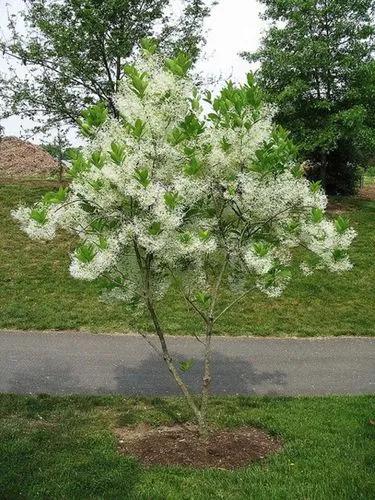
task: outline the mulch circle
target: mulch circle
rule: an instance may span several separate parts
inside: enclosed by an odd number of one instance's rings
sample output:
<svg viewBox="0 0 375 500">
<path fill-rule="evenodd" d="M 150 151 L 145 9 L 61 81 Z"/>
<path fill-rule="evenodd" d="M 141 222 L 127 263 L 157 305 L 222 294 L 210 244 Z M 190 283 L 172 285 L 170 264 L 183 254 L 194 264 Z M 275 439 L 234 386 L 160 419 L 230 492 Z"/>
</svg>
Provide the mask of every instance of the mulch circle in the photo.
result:
<svg viewBox="0 0 375 500">
<path fill-rule="evenodd" d="M 280 438 L 272 436 L 263 430 L 253 427 L 245 427 L 230 429 L 222 429 L 212 430 L 206 438 L 202 438 L 199 434 L 196 426 L 190 425 L 182 425 L 164 426 L 156 428 L 143 424 L 133 427 L 117 428 L 115 432 L 118 439 L 118 448 L 120 453 L 138 458 L 145 466 L 158 465 L 176 465 L 201 468 L 233 469 L 246 466 L 251 463 L 263 459 L 270 454 L 275 453 L 281 449 L 282 443 Z"/>
</svg>

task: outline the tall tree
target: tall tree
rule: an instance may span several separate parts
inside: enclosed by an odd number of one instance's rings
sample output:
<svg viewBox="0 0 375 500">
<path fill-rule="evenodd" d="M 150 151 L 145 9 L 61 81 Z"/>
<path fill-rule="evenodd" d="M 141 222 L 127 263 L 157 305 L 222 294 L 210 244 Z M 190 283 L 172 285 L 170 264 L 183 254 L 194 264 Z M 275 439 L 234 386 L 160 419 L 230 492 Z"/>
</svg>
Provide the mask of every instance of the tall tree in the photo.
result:
<svg viewBox="0 0 375 500">
<path fill-rule="evenodd" d="M 368 105 L 369 97 L 373 92 L 375 74 L 372 59 L 374 47 L 374 0 L 260 0 L 265 7 L 264 18 L 271 23 L 258 52 L 244 55 L 248 60 L 261 62 L 259 78 L 268 98 L 278 106 L 277 121 L 292 131 L 294 138 L 299 144 L 304 157 L 312 160 L 320 166 L 319 175 L 328 191 L 339 192 L 352 191 L 354 186 L 354 165 L 365 158 L 373 147 L 375 133 Z M 373 146 L 363 149 L 363 139 L 365 135 Z M 361 80 L 366 89 L 358 86 Z"/>
<path fill-rule="evenodd" d="M 4 102 L 1 118 L 16 114 L 33 118 L 38 114 L 44 118 L 38 129 L 47 129 L 57 124 L 75 123 L 83 108 L 99 100 L 104 101 L 112 115 L 118 115 L 113 97 L 124 74 L 124 64 L 132 56 L 135 46 L 144 37 L 158 32 L 161 46 L 166 51 L 173 52 L 180 48 L 189 52 L 193 59 L 197 57 L 203 40 L 202 23 L 209 14 L 212 2 L 201 0 L 183 0 L 180 16 L 173 16 L 174 0 L 24 0 L 25 9 L 22 13 L 26 30 L 19 31 L 15 14 L 9 17 L 10 39 L 1 41 L 0 48 L 11 65 L 14 60 L 28 66 L 30 76 L 21 76 L 19 71 L 14 70 L 0 78 L 0 97 Z"/>
</svg>

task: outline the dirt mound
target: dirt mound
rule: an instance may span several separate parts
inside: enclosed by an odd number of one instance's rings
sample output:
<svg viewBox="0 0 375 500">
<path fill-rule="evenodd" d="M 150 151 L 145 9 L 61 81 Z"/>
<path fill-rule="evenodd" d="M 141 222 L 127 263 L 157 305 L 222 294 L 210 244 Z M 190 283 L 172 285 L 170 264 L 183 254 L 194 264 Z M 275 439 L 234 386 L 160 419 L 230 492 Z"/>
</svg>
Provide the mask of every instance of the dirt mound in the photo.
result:
<svg viewBox="0 0 375 500">
<path fill-rule="evenodd" d="M 57 161 L 48 153 L 39 146 L 15 137 L 5 137 L 0 140 L 0 177 L 6 178 L 13 177 L 45 176 L 50 174 L 58 168 Z"/>
<path fill-rule="evenodd" d="M 197 468 L 208 468 L 233 469 L 246 466 L 255 461 L 263 459 L 268 455 L 276 452 L 281 449 L 282 444 L 280 439 L 272 436 L 260 429 L 252 427 L 237 428 L 231 430 L 227 429 L 212 431 L 205 439 L 200 437 L 195 426 L 182 425 L 167 426 L 156 428 L 141 424 L 134 428 L 126 428 L 116 429 L 116 434 L 119 439 L 119 451 L 124 454 L 136 457 L 146 466 L 157 465 L 179 465 Z"/>
</svg>

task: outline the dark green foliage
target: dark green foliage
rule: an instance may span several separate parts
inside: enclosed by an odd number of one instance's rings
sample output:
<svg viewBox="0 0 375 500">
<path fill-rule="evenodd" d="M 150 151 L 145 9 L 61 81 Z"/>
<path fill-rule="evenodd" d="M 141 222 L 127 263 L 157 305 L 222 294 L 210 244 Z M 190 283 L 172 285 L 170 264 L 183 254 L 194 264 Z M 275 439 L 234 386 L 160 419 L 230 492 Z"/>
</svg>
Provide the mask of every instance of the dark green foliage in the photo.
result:
<svg viewBox="0 0 375 500">
<path fill-rule="evenodd" d="M 352 194 L 358 186 L 358 164 L 364 165 L 375 153 L 374 105 L 375 97 L 375 67 L 372 57 L 374 46 L 374 27 L 373 16 L 375 5 L 373 0 L 260 0 L 265 7 L 264 18 L 270 22 L 270 27 L 258 52 L 244 55 L 248 60 L 261 62 L 259 80 L 267 98 L 278 106 L 276 121 L 292 132 L 293 138 L 299 146 L 300 155 L 313 163 L 311 178 L 320 179 L 329 194 Z"/>
<path fill-rule="evenodd" d="M 356 151 L 352 142 L 345 140 L 339 140 L 336 147 L 325 155 L 327 167 L 325 173 L 325 188 L 328 193 L 336 195 L 350 195 L 356 192 L 360 185 L 361 181 L 361 177 L 360 160 L 367 161 L 367 158 L 363 158 L 364 149 Z M 315 165 L 308 174 L 309 180 L 317 180 L 321 178 L 321 168 L 320 170 L 321 154 L 316 152 L 309 157 Z"/>
<path fill-rule="evenodd" d="M 18 75 L 0 76 L 0 95 L 5 105 L 0 114 L 0 118 L 17 114 L 35 119 L 40 118 L 42 123 L 36 126 L 36 130 L 45 130 L 61 124 L 76 124 L 78 119 L 85 134 L 90 136 L 92 131 L 88 123 L 81 124 L 81 111 L 98 102 L 102 102 L 111 114 L 118 116 L 113 95 L 124 75 L 126 63 L 131 57 L 136 46 L 141 42 L 144 49 L 151 51 L 156 50 L 156 43 L 146 38 L 157 32 L 161 50 L 172 55 L 183 49 L 190 55 L 189 61 L 196 61 L 203 41 L 202 23 L 209 14 L 212 2 L 208 0 L 183 0 L 181 14 L 177 20 L 167 13 L 173 0 L 34 0 L 30 2 L 24 0 L 24 10 L 9 19 L 10 37 L 6 40 L 0 40 L 0 48 L 11 66 L 13 61 L 29 66 L 28 78 L 23 78 L 20 71 Z M 133 85 L 142 96 L 147 82 L 135 74 Z M 19 32 L 17 26 L 18 17 L 24 17 L 26 31 Z M 180 55 L 178 61 L 184 71 L 188 68 Z"/>
</svg>

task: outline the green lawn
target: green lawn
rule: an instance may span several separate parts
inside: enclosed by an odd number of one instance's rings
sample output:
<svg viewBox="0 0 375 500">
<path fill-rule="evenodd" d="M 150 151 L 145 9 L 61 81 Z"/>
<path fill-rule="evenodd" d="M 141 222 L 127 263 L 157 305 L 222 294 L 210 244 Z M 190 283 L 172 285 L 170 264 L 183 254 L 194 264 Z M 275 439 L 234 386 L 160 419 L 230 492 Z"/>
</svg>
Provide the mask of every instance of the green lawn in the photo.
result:
<svg viewBox="0 0 375 500">
<path fill-rule="evenodd" d="M 79 499 L 94 498 L 172 500 L 195 499 L 249 499 L 260 500 L 295 499 L 316 500 L 345 499 L 349 500 L 370 499 L 375 497 L 375 426 L 368 421 L 374 417 L 375 399 L 368 396 L 313 398 L 215 398 L 210 406 L 212 420 L 219 426 L 261 425 L 284 439 L 284 450 L 260 463 L 235 471 L 186 469 L 175 467 L 162 467 L 144 468 L 133 458 L 119 455 L 116 450 L 116 440 L 111 429 L 141 421 L 156 424 L 188 419 L 185 408 L 180 399 L 128 399 L 120 397 L 65 397 L 1 395 L 0 400 L 0 486 L 1 498 L 60 498 Z"/>
<path fill-rule="evenodd" d="M 39 198 L 46 188 L 21 185 L 1 185 L 0 193 L 0 328 L 29 329 L 78 329 L 96 331 L 126 331 L 133 327 L 121 305 L 107 305 L 99 301 L 100 283 L 90 283 L 73 280 L 68 273 L 68 254 L 71 243 L 62 239 L 47 243 L 39 243 L 28 239 L 10 218 L 10 210 L 21 203 L 29 203 Z M 313 335 L 373 335 L 375 322 L 374 293 L 375 273 L 374 258 L 375 232 L 375 201 L 355 199 L 340 200 L 340 205 L 348 214 L 359 234 L 351 254 L 356 267 L 352 272 L 341 275 L 333 275 L 323 272 L 294 281 L 285 294 L 277 299 L 269 299 L 257 293 L 236 307 L 217 324 L 219 334 L 291 335 L 304 336 Z M 168 332 L 186 334 L 197 330 L 198 321 L 186 312 L 185 305 L 172 291 L 168 296 L 160 312 L 162 318 Z M 149 328 L 148 318 L 140 318 L 137 326 Z"/>
</svg>

